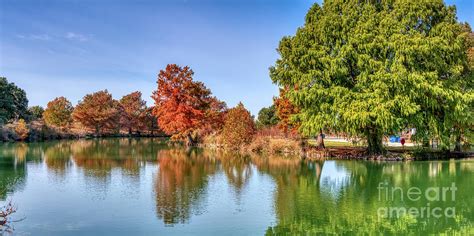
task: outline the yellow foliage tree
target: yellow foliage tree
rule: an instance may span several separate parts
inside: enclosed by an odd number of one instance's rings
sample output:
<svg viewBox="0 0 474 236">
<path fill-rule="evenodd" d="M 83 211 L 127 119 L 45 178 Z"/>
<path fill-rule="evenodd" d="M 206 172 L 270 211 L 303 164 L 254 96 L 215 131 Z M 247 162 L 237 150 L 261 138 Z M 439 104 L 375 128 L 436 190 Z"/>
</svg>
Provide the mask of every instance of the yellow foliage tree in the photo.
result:
<svg viewBox="0 0 474 236">
<path fill-rule="evenodd" d="M 15 127 L 15 131 L 18 136 L 20 140 L 24 140 L 28 137 L 29 131 L 28 126 L 27 128 L 26 122 L 22 119 L 20 119 L 17 123 Z"/>
</svg>

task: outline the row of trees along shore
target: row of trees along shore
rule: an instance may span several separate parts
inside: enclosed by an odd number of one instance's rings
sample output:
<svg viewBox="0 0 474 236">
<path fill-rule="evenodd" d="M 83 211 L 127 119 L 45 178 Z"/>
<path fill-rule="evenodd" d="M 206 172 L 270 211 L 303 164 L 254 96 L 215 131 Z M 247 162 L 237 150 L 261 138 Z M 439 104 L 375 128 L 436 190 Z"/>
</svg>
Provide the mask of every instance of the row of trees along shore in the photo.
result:
<svg viewBox="0 0 474 236">
<path fill-rule="evenodd" d="M 322 6 L 314 4 L 306 15 L 304 25 L 296 30 L 296 35 L 283 37 L 277 50 L 280 56 L 270 70 L 270 78 L 281 89 L 272 106 L 261 110 L 256 123 L 251 115 L 241 103 L 229 110 L 225 103 L 216 98 L 204 84 L 193 80 L 193 71 L 189 68 L 171 64 L 158 74 L 157 89 L 152 95 L 155 105 L 148 108 L 137 91 L 116 100 L 106 90 L 87 95 L 74 107 L 65 97 L 59 97 L 48 103 L 44 111 L 39 107 L 33 107 L 28 110 L 26 96 L 23 90 L 1 78 L 0 120 L 4 122 L 41 116 L 47 125 L 68 129 L 73 122 L 98 135 L 108 132 L 147 132 L 157 127 L 175 140 L 181 140 L 190 145 L 205 141 L 219 143 L 228 147 L 238 147 L 252 142 L 259 130 L 275 127 L 287 137 L 312 137 L 321 132 L 342 133 L 349 137 L 360 137 L 366 139 L 368 154 L 379 154 L 384 152 L 382 141 L 384 136 L 396 134 L 402 130 L 416 128 L 416 133 L 411 139 L 426 145 L 433 139 L 439 140 L 441 148 L 448 150 L 454 144 L 456 150 L 460 150 L 460 143 L 471 144 L 474 122 L 473 114 L 474 38 L 469 24 L 457 22 L 455 7 L 445 5 L 442 0 L 416 1 L 335 1 L 326 0 Z"/>
<path fill-rule="evenodd" d="M 6 78 L 1 78 L 2 84 L 1 88 L 5 103 L 0 114 L 0 121 L 4 124 L 10 122 L 16 123 L 13 128 L 17 135 L 16 139 L 23 140 L 28 138 L 29 128 L 26 121 L 30 123 L 41 122 L 45 126 L 53 128 L 61 132 L 74 134 L 83 130 L 96 136 L 123 134 L 149 135 L 155 132 L 168 135 L 175 141 L 183 141 L 188 145 L 194 145 L 202 141 L 203 137 L 212 134 L 221 133 L 228 138 L 230 146 L 235 147 L 244 143 L 250 142 L 255 131 L 254 119 L 241 103 L 234 108 L 228 109 L 225 103 L 212 96 L 211 91 L 201 82 L 193 81 L 194 72 L 188 67 L 181 67 L 175 64 L 169 64 L 165 69 L 160 71 L 157 81 L 158 86 L 152 95 L 155 105 L 148 108 L 139 91 L 124 96 L 119 100 L 115 100 L 107 90 L 100 91 L 87 95 L 74 107 L 66 97 L 58 97 L 49 102 L 45 108 L 37 106 L 27 108 L 28 102 L 25 91 L 8 82 Z M 2 127 L 2 136 L 6 135 L 6 129 Z M 238 124 L 244 122 L 243 126 Z"/>
<path fill-rule="evenodd" d="M 156 119 L 152 114 L 153 107 L 147 107 L 145 102 L 142 98 L 141 92 L 136 91 L 124 96 L 119 100 L 113 99 L 111 94 L 106 90 L 100 91 L 87 95 L 74 107 L 70 101 L 64 97 L 58 97 L 49 102 L 45 108 L 38 106 L 27 108 L 28 102 L 25 91 L 13 84 L 8 82 L 6 78 L 0 78 L 2 94 L 1 102 L 3 101 L 0 114 L 0 123 L 4 126 L 8 126 L 8 122 L 15 122 L 16 126 L 14 128 L 17 134 L 17 138 L 21 140 L 27 139 L 29 130 L 28 131 L 27 122 L 31 124 L 37 122 L 46 127 L 51 128 L 63 133 L 76 134 L 81 131 L 92 133 L 97 136 L 122 133 L 130 134 L 139 134 L 143 133 L 150 134 L 159 131 Z M 3 136 L 7 135 L 4 127 L 2 127 Z M 3 140 L 8 140 L 4 136 Z"/>
</svg>

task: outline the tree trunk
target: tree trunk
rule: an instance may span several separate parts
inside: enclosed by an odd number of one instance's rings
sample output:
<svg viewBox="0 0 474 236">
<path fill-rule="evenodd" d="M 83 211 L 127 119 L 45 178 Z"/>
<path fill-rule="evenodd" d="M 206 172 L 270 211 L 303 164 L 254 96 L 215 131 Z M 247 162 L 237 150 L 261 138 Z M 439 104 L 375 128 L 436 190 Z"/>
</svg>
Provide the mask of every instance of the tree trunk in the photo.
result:
<svg viewBox="0 0 474 236">
<path fill-rule="evenodd" d="M 424 138 L 423 136 L 422 145 L 424 148 L 430 148 L 430 139 L 428 138 L 428 134 L 426 134 Z"/>
<path fill-rule="evenodd" d="M 194 146 L 195 142 L 192 137 L 190 133 L 188 133 L 187 136 L 187 140 L 186 145 L 189 146 Z"/>
<path fill-rule="evenodd" d="M 128 130 L 128 135 L 131 136 L 132 134 L 132 129 L 130 126 Z"/>
<path fill-rule="evenodd" d="M 100 133 L 100 127 L 101 126 L 97 125 L 95 127 L 95 136 L 98 137 Z"/>
<path fill-rule="evenodd" d="M 456 135 L 456 137 L 454 151 L 456 152 L 460 152 L 462 151 L 461 142 L 461 135 L 460 134 Z"/>
<path fill-rule="evenodd" d="M 325 148 L 324 141 L 324 139 L 323 134 L 321 129 L 320 128 L 320 132 L 317 138 L 317 140 L 318 148 L 323 149 Z"/>
<path fill-rule="evenodd" d="M 366 132 L 366 136 L 368 145 L 367 150 L 369 155 L 374 155 L 383 154 L 385 151 L 382 140 L 383 136 L 381 132 L 376 128 L 367 128 L 365 134 Z"/>
</svg>

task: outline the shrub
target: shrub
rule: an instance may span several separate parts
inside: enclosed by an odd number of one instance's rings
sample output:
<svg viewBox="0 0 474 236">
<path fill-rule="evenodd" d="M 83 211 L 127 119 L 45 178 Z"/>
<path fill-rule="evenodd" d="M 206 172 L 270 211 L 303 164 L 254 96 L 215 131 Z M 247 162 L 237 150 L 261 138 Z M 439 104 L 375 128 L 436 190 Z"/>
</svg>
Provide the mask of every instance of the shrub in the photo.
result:
<svg viewBox="0 0 474 236">
<path fill-rule="evenodd" d="M 229 148 L 236 149 L 241 147 L 246 144 L 249 144 L 252 140 L 255 133 L 255 125 L 252 117 L 249 111 L 244 107 L 242 103 L 239 103 L 237 106 L 229 110 L 225 117 L 224 126 L 222 132 L 222 136 L 224 144 Z"/>
<path fill-rule="evenodd" d="M 202 141 L 202 145 L 205 147 L 215 148 L 219 148 L 223 147 L 223 139 L 221 134 L 217 133 L 213 133 L 211 134 L 205 135 Z"/>
<path fill-rule="evenodd" d="M 19 139 L 15 131 L 15 126 L 12 124 L 7 124 L 0 128 L 0 138 L 2 142 L 7 142 L 14 141 Z"/>
<path fill-rule="evenodd" d="M 20 140 L 24 140 L 28 137 L 29 131 L 28 126 L 27 128 L 26 122 L 22 119 L 20 119 L 17 123 L 15 127 L 15 131 L 18 136 L 18 137 Z"/>
<path fill-rule="evenodd" d="M 269 151 L 268 149 L 270 141 L 270 137 L 266 136 L 259 135 L 255 135 L 255 136 L 252 142 L 248 145 L 247 150 L 248 151 L 258 153 L 268 152 Z"/>
<path fill-rule="evenodd" d="M 279 138 L 280 139 L 270 139 L 270 141 L 268 147 L 270 153 L 291 153 L 295 154 L 300 152 L 301 148 L 300 142 L 296 140 Z"/>
<path fill-rule="evenodd" d="M 39 141 L 56 139 L 64 137 L 64 136 L 60 134 L 60 131 L 52 127 L 47 126 L 44 122 L 32 122 L 30 125 L 29 140 L 32 141 Z"/>
</svg>

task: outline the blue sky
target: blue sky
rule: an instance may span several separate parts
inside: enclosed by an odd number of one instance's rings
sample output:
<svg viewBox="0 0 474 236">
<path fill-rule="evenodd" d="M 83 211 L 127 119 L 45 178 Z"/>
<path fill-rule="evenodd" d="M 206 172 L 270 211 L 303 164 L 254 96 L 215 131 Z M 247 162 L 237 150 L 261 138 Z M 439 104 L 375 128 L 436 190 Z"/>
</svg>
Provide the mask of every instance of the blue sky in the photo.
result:
<svg viewBox="0 0 474 236">
<path fill-rule="evenodd" d="M 255 115 L 261 107 L 271 105 L 273 96 L 277 95 L 279 89 L 270 81 L 268 69 L 279 56 L 275 50 L 282 36 L 294 34 L 297 28 L 303 24 L 305 14 L 314 1 L 302 0 L 287 0 L 283 1 L 259 0 L 252 1 L 242 0 L 177 0 L 161 1 L 65 0 L 46 1 L 0 0 L 0 75 L 26 90 L 30 105 L 45 105 L 57 96 L 66 96 L 74 105 L 86 94 L 107 88 L 117 98 L 136 90 L 141 91 L 148 105 L 153 105 L 150 95 L 156 88 L 157 73 L 169 63 L 191 66 L 195 73 L 194 79 L 204 82 L 216 96 L 232 107 L 240 101 Z M 459 20 L 474 24 L 474 3 L 470 0 L 449 0 L 446 4 L 457 5 Z"/>
</svg>

